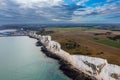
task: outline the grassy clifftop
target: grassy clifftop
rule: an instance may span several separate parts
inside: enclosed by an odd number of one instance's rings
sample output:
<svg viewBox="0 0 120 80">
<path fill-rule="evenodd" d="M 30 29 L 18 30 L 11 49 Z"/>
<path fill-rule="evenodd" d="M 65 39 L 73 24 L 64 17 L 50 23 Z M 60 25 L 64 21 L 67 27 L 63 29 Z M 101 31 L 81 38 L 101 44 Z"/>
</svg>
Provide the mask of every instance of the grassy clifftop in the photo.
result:
<svg viewBox="0 0 120 80">
<path fill-rule="evenodd" d="M 95 35 L 95 33 L 91 33 L 91 31 L 89 34 L 89 30 L 90 30 L 94 31 L 94 32 L 98 32 L 99 31 L 95 31 L 93 30 L 97 30 L 95 28 L 87 29 L 79 27 L 63 28 L 58 28 L 60 27 L 56 28 L 53 27 L 49 28 L 45 28 L 45 32 L 44 32 L 46 36 L 48 34 L 52 36 L 52 39 L 58 42 L 62 45 L 62 49 L 70 53 L 71 54 L 79 54 L 91 56 L 99 57 L 107 59 L 109 63 L 120 65 L 120 60 L 119 62 L 120 56 L 120 49 L 119 47 L 117 48 L 113 46 L 101 43 L 104 41 L 102 40 L 110 40 L 105 42 L 107 42 L 107 43 L 111 44 L 111 42 L 108 41 L 111 41 L 108 37 L 115 36 L 112 34 L 113 35 L 109 34 L 105 34 L 107 33 L 105 31 L 101 31 L 99 34 L 101 35 Z M 112 42 L 119 43 L 118 45 L 118 47 L 120 43 L 115 41 Z"/>
</svg>

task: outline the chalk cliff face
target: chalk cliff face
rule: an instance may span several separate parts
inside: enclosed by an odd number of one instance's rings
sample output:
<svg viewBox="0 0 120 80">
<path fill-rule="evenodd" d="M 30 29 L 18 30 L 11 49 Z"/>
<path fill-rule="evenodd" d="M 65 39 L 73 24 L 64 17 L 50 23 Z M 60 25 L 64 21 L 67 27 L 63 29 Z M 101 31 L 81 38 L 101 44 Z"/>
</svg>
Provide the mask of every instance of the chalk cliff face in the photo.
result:
<svg viewBox="0 0 120 80">
<path fill-rule="evenodd" d="M 82 71 L 85 71 L 83 72 L 89 75 L 95 76 L 95 77 L 100 79 L 99 73 L 100 75 L 101 71 L 103 68 L 104 67 L 107 65 L 107 61 L 103 59 L 90 57 L 86 56 L 79 55 L 75 55 L 73 56 L 72 57 L 73 61 L 73 65 L 75 66 Z"/>
<path fill-rule="evenodd" d="M 51 52 L 51 54 L 54 54 L 58 56 L 66 61 L 72 65 L 73 67 L 87 75 L 94 77 L 93 76 L 97 79 L 95 80 L 120 80 L 120 67 L 116 65 L 108 64 L 107 60 L 105 59 L 98 58 L 86 56 L 80 55 L 71 55 L 63 50 L 61 49 L 61 45 L 57 42 L 51 40 L 51 36 L 45 36 L 37 35 L 34 33 L 33 33 L 29 34 L 29 35 L 36 38 L 45 46 L 47 50 Z"/>
</svg>

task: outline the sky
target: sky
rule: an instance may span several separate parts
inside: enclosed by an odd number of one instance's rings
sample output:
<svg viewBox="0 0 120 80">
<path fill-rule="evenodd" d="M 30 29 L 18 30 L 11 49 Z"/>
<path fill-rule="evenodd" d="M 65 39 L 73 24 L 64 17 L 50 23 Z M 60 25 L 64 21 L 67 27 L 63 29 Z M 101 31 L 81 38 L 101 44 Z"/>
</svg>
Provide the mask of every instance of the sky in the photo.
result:
<svg viewBox="0 0 120 80">
<path fill-rule="evenodd" d="M 0 0 L 0 24 L 10 24 L 10 23 L 14 24 L 19 23 L 17 24 L 24 23 L 120 23 L 120 0 Z"/>
</svg>

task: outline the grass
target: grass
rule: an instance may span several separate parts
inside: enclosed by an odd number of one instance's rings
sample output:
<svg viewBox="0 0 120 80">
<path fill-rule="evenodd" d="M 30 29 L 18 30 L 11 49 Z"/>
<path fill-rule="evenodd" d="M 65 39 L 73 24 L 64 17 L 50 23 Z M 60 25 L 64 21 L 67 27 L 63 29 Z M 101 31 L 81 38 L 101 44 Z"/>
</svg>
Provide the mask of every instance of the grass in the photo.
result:
<svg viewBox="0 0 120 80">
<path fill-rule="evenodd" d="M 53 27 L 49 27 L 51 28 L 46 28 L 44 29 L 48 31 L 52 31 L 55 32 L 51 34 L 47 34 L 52 36 L 52 40 L 54 40 L 60 43 L 63 50 L 67 51 L 68 52 L 72 55 L 75 54 L 80 55 L 78 54 L 82 55 L 86 55 L 90 56 L 103 58 L 108 60 L 109 63 L 114 64 L 120 65 L 120 53 L 119 55 L 120 49 L 118 48 L 107 45 L 103 45 L 103 43 L 97 42 L 96 41 L 95 39 L 94 41 L 94 37 L 97 37 L 88 33 L 84 34 L 84 29 L 83 31 L 81 27 L 73 27 L 65 28 L 57 27 L 59 28 Z M 107 38 L 106 34 L 105 36 L 96 36 L 100 39 L 97 41 L 102 40 L 106 40 Z M 113 44 L 114 41 L 110 42 L 106 41 L 110 44 L 112 43 Z M 116 42 L 114 43 L 115 45 L 116 43 Z"/>
<path fill-rule="evenodd" d="M 93 27 L 82 27 L 82 30 L 97 30 L 97 28 Z"/>
<path fill-rule="evenodd" d="M 120 48 L 120 43 L 117 42 L 112 40 L 106 39 L 102 40 L 98 40 L 97 42 L 107 45 L 112 46 L 118 48 Z"/>
<path fill-rule="evenodd" d="M 49 29 L 54 30 L 58 30 L 61 31 L 59 30 L 65 31 L 63 30 L 68 31 L 83 30 L 97 30 L 97 28 L 93 27 L 62 27 L 64 28 L 58 27 L 52 27 L 48 29 L 51 30 Z"/>
</svg>

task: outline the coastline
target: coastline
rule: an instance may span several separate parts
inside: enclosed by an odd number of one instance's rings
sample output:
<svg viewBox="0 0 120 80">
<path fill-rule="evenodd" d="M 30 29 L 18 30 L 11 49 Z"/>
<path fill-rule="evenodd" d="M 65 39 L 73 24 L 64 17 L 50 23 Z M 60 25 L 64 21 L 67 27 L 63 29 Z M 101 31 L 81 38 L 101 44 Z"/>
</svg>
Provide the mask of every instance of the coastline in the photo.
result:
<svg viewBox="0 0 120 80">
<path fill-rule="evenodd" d="M 47 49 L 43 43 L 41 43 L 38 38 L 34 37 L 29 35 L 30 38 L 33 38 L 38 40 L 36 43 L 36 46 L 42 46 L 41 49 L 42 52 L 47 56 L 56 60 L 58 60 L 58 62 L 60 65 L 59 69 L 68 77 L 72 79 L 73 80 L 99 80 L 93 76 L 88 75 L 83 72 L 82 73 L 79 69 L 75 68 L 72 64 L 71 66 L 71 63 L 57 55 L 52 52 L 48 50 Z"/>
<path fill-rule="evenodd" d="M 73 79 L 74 80 L 119 80 L 120 78 L 120 67 L 116 65 L 108 64 L 107 60 L 105 59 L 93 57 L 80 55 L 71 55 L 63 50 L 61 49 L 61 45 L 57 42 L 51 40 L 51 36 L 44 36 L 38 35 L 34 32 L 31 31 L 28 35 L 29 37 L 37 39 L 39 44 L 37 44 L 42 46 L 41 50 L 47 55 L 47 56 L 58 60 L 60 65 L 60 70 L 62 70 L 65 75 Z M 115 75 L 115 77 L 113 76 L 111 75 Z"/>
<path fill-rule="evenodd" d="M 120 80 L 120 67 L 116 65 L 110 64 L 109 65 L 106 59 L 105 59 L 93 57 L 80 55 L 71 55 L 67 52 L 61 49 L 61 45 L 57 42 L 53 41 L 51 38 L 51 36 L 47 35 L 43 36 L 35 34 L 37 33 L 33 31 L 29 31 L 31 32 L 26 32 L 28 33 L 23 36 L 27 36 L 31 38 L 37 39 L 38 43 L 37 41 L 36 46 L 42 46 L 41 49 L 47 56 L 52 58 L 57 59 L 60 65 L 59 69 L 63 71 L 64 74 L 74 80 Z"/>
<path fill-rule="evenodd" d="M 60 67 L 58 68 L 62 71 L 63 71 L 64 74 L 74 80 L 97 80 L 97 79 L 88 75 L 86 75 L 82 72 L 81 72 L 70 64 L 70 63 L 63 59 L 58 56 L 59 55 L 52 54 L 52 52 L 48 51 L 43 44 L 41 50 L 49 57 L 53 58 L 59 61 Z"/>
<path fill-rule="evenodd" d="M 27 35 L 31 38 L 33 38 L 38 40 L 37 44 L 35 45 L 38 46 L 42 46 L 41 49 L 46 55 L 47 56 L 55 59 L 59 61 L 58 62 L 60 65 L 59 69 L 67 76 L 73 80 L 98 80 L 96 77 L 88 75 L 83 72 L 82 72 L 71 64 L 71 63 L 57 55 L 52 52 L 48 50 L 47 49 L 43 43 L 41 43 L 37 37 L 34 37 L 30 35 Z"/>
<path fill-rule="evenodd" d="M 63 74 L 61 70 L 59 70 L 59 65 L 57 60 L 48 57 L 41 51 L 40 47 L 38 47 L 35 45 L 37 41 L 37 40 L 33 38 L 29 38 L 28 36 L 15 36 L 11 37 L 1 37 L 0 40 L 0 45 L 1 48 L 0 53 L 2 62 L 1 60 L 0 64 L 1 62 L 1 66 L 0 68 L 2 71 L 0 73 L 4 75 L 0 75 L 0 80 L 31 80 L 31 79 L 34 80 L 71 80 L 70 78 Z M 16 72 L 17 70 L 17 74 Z M 3 74 L 4 73 L 6 74 Z M 11 74 L 8 74 L 9 73 Z"/>
</svg>

